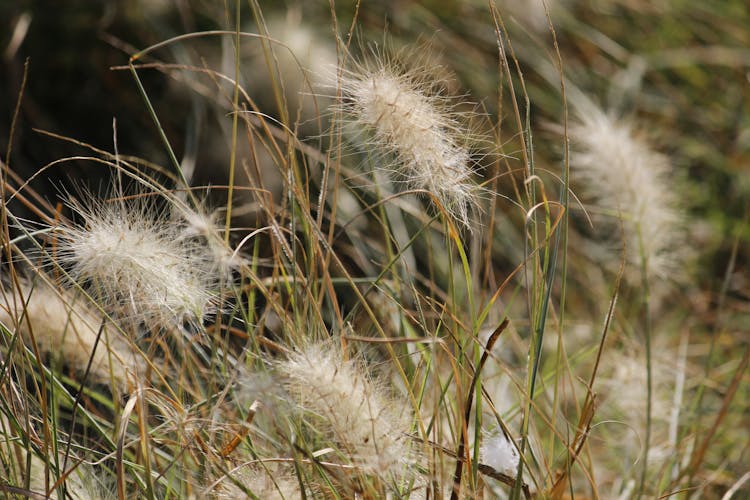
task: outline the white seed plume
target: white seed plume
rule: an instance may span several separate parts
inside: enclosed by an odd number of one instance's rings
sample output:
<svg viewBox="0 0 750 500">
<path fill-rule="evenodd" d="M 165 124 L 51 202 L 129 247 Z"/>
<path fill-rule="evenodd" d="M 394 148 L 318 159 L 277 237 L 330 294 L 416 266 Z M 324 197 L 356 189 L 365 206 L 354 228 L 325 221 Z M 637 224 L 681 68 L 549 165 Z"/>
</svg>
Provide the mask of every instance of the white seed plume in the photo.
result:
<svg viewBox="0 0 750 500">
<path fill-rule="evenodd" d="M 73 205 L 83 220 L 83 226 L 62 225 L 57 233 L 58 245 L 56 258 L 79 284 L 85 285 L 90 294 L 109 312 L 134 323 L 165 326 L 177 326 L 187 322 L 199 323 L 210 308 L 214 298 L 211 292 L 210 277 L 194 245 L 184 235 L 179 224 L 168 216 L 160 216 L 144 202 L 100 201 L 90 200 L 88 206 Z"/>
<path fill-rule="evenodd" d="M 484 433 L 482 444 L 480 448 L 480 461 L 501 473 L 508 475 L 514 475 L 517 470 L 519 462 L 519 454 L 515 447 L 505 436 L 501 431 L 494 433 Z"/>
<path fill-rule="evenodd" d="M 572 128 L 574 148 L 571 165 L 578 180 L 584 183 L 586 194 L 602 209 L 612 212 L 622 218 L 628 262 L 632 264 L 632 269 L 639 270 L 644 262 L 646 274 L 649 278 L 659 278 L 674 277 L 680 260 L 678 248 L 682 246 L 680 231 L 681 220 L 678 211 L 673 179 L 669 163 L 666 157 L 652 150 L 647 144 L 636 137 L 629 124 L 614 119 L 598 109 L 591 107 L 580 113 L 579 123 Z"/>
<path fill-rule="evenodd" d="M 92 360 L 89 376 L 94 383 L 110 384 L 110 374 L 116 383 L 124 385 L 138 373 L 138 364 L 124 341 L 117 337 L 118 333 L 111 323 L 85 305 L 81 297 L 77 301 L 68 293 L 61 293 L 42 283 L 32 287 L 24 283 L 21 291 L 2 290 L 0 294 L 0 321 L 12 331 L 17 326 L 25 342 L 30 343 L 32 335 L 41 352 L 60 356 L 63 362 L 80 373 L 84 372 L 90 359 Z M 103 323 L 106 330 L 102 332 L 96 350 L 97 336 Z"/>
<path fill-rule="evenodd" d="M 385 397 L 379 387 L 365 374 L 361 365 L 351 360 L 345 361 L 333 345 L 312 345 L 303 351 L 292 355 L 285 361 L 279 363 L 279 370 L 284 378 L 286 391 L 301 405 L 303 411 L 321 416 L 339 453 L 366 473 L 375 474 L 386 480 L 405 477 L 413 463 L 413 454 L 407 437 L 409 418 L 408 410 Z"/>
<path fill-rule="evenodd" d="M 436 198 L 445 210 L 461 223 L 468 226 L 470 213 L 478 207 L 479 188 L 472 182 L 471 157 L 468 148 L 461 142 L 467 135 L 445 98 L 431 91 L 430 86 L 419 81 L 417 75 L 398 73 L 383 63 L 375 63 L 372 68 L 361 66 L 351 71 L 343 71 L 340 82 L 343 98 L 342 111 L 363 142 L 362 147 L 380 158 L 393 163 L 392 170 L 412 188 L 425 190 Z"/>
</svg>

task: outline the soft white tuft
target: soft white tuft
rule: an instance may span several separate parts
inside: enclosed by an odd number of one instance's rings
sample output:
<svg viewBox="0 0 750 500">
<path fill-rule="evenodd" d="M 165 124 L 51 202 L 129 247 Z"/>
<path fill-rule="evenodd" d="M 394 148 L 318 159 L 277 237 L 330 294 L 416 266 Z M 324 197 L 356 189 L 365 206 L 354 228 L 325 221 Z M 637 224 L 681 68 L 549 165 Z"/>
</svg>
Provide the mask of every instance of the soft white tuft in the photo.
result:
<svg viewBox="0 0 750 500">
<path fill-rule="evenodd" d="M 484 434 L 482 444 L 480 451 L 480 461 L 501 473 L 508 475 L 514 475 L 518 469 L 519 459 L 519 454 L 515 447 L 505 436 L 501 431 L 493 434 Z"/>
<path fill-rule="evenodd" d="M 215 275 L 223 277 L 230 284 L 232 280 L 232 271 L 237 270 L 247 263 L 244 258 L 234 251 L 227 243 L 223 235 L 218 222 L 218 212 L 209 213 L 202 206 L 195 209 L 180 206 L 173 208 L 174 213 L 179 213 L 180 222 L 184 224 L 183 235 L 187 241 L 197 240 L 197 251 L 194 256 L 205 261 L 205 268 Z"/>
<path fill-rule="evenodd" d="M 411 188 L 425 190 L 437 199 L 442 207 L 458 221 L 468 226 L 471 211 L 477 209 L 480 189 L 472 181 L 471 157 L 468 149 L 462 142 L 467 134 L 462 128 L 456 114 L 447 104 L 445 98 L 431 91 L 430 86 L 420 82 L 416 76 L 408 73 L 400 74 L 383 63 L 376 63 L 373 68 L 359 67 L 352 71 L 343 71 L 340 83 L 343 96 L 342 110 L 364 143 L 362 147 L 372 153 L 395 163 L 392 168 Z"/>
<path fill-rule="evenodd" d="M 279 364 L 279 370 L 284 378 L 287 391 L 301 406 L 304 411 L 319 415 L 322 419 L 341 456 L 367 473 L 375 474 L 385 479 L 396 479 L 405 477 L 413 464 L 414 455 L 407 437 L 409 418 L 408 410 L 385 396 L 378 386 L 367 377 L 360 364 L 351 360 L 346 361 L 332 344 L 310 346 L 302 352 L 295 353 Z"/>
<path fill-rule="evenodd" d="M 637 270 L 644 266 L 648 278 L 659 278 L 674 277 L 679 268 L 680 254 L 677 250 L 682 245 L 680 234 L 681 219 L 677 210 L 674 178 L 667 158 L 651 149 L 646 143 L 636 137 L 630 125 L 614 119 L 598 109 L 591 107 L 580 113 L 579 123 L 572 128 L 574 148 L 571 165 L 578 180 L 584 183 L 586 195 L 595 201 L 599 209 L 610 212 L 622 219 L 628 262 Z"/>
<path fill-rule="evenodd" d="M 199 252 L 184 234 L 178 222 L 157 214 L 145 202 L 101 201 L 90 200 L 88 206 L 73 205 L 74 210 L 83 218 L 83 225 L 62 225 L 56 234 L 58 239 L 57 261 L 69 270 L 71 276 L 81 285 L 85 285 L 90 294 L 109 312 L 132 322 L 175 326 L 187 322 L 200 323 L 214 300 L 210 285 L 212 278 L 205 268 L 205 260 L 198 257 Z"/>
</svg>

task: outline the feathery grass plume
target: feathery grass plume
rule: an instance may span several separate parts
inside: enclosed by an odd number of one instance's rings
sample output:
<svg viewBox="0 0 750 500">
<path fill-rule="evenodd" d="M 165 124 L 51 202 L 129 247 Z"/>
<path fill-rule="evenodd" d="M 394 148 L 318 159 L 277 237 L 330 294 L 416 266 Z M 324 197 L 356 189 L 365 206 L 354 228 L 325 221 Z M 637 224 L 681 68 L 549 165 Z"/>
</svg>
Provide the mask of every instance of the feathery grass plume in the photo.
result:
<svg viewBox="0 0 750 500">
<path fill-rule="evenodd" d="M 343 98 L 340 107 L 345 119 L 361 142 L 360 147 L 386 163 L 385 169 L 393 172 L 411 188 L 424 190 L 433 195 L 451 216 L 466 226 L 470 226 L 470 212 L 478 210 L 480 189 L 472 180 L 472 157 L 465 143 L 469 133 L 462 125 L 459 115 L 444 94 L 444 90 L 426 78 L 428 69 L 403 70 L 399 65 L 377 56 L 373 60 L 353 64 L 353 69 L 342 69 L 339 82 Z"/>
<path fill-rule="evenodd" d="M 681 219 L 677 210 L 677 202 L 670 165 L 666 157 L 654 151 L 644 142 L 637 137 L 628 123 L 617 120 L 592 106 L 584 106 L 579 112 L 578 123 L 571 128 L 575 154 L 571 163 L 580 182 L 584 183 L 586 192 L 604 211 L 611 211 L 622 219 L 628 262 L 633 265 L 630 270 L 639 272 L 644 262 L 646 274 L 649 278 L 676 278 L 679 274 L 681 235 Z M 632 283 L 640 283 L 635 278 Z"/>
<path fill-rule="evenodd" d="M 279 362 L 278 369 L 284 380 L 284 385 L 289 394 L 298 402 L 303 411 L 317 415 L 322 418 L 326 433 L 330 435 L 340 455 L 367 474 L 373 474 L 388 482 L 408 478 L 417 458 L 406 435 L 409 430 L 409 412 L 406 407 L 387 397 L 381 387 L 369 378 L 362 365 L 353 360 L 344 360 L 338 349 L 332 344 L 317 344 L 306 347 L 303 351 L 292 354 L 287 360 Z"/>
<path fill-rule="evenodd" d="M 88 195 L 85 205 L 71 201 L 71 207 L 82 219 L 83 225 L 66 224 L 58 227 L 56 261 L 68 270 L 74 280 L 85 287 L 98 303 L 109 312 L 134 324 L 181 325 L 185 322 L 199 324 L 210 310 L 215 299 L 212 285 L 212 276 L 205 268 L 206 259 L 199 257 L 201 249 L 184 235 L 180 223 L 164 213 L 157 212 L 153 205 L 139 197 L 134 200 L 97 200 Z"/>
<path fill-rule="evenodd" d="M 111 375 L 115 382 L 124 385 L 138 373 L 140 367 L 124 340 L 117 338 L 117 331 L 110 322 L 85 305 L 83 298 L 75 299 L 71 293 L 57 291 L 43 283 L 32 286 L 23 282 L 21 290 L 0 290 L 0 321 L 12 332 L 17 327 L 26 343 L 31 342 L 32 334 L 40 351 L 60 357 L 64 363 L 80 373 L 84 372 L 90 359 L 92 359 L 89 376 L 94 383 L 109 384 Z M 107 329 L 102 332 L 96 350 L 94 349 L 101 326 Z"/>
</svg>

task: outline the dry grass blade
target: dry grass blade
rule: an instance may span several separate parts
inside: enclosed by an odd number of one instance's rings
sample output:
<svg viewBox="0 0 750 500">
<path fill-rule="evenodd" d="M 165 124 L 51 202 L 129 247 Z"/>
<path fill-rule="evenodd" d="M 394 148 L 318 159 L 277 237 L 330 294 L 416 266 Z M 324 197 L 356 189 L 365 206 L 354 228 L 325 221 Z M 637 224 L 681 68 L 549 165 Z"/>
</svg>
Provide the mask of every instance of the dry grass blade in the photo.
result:
<svg viewBox="0 0 750 500">
<path fill-rule="evenodd" d="M 118 438 L 115 459 L 116 474 L 117 482 L 117 494 L 119 500 L 124 500 L 127 498 L 125 484 L 126 479 L 124 463 L 124 453 L 125 443 L 128 435 L 127 430 L 130 423 L 130 417 L 138 403 L 139 393 L 132 393 L 123 409 L 120 423 L 120 427 L 117 434 Z"/>
<path fill-rule="evenodd" d="M 467 400 L 464 407 L 464 425 L 468 425 L 473 407 L 473 401 L 476 385 L 480 379 L 482 370 L 495 344 L 501 335 L 509 325 L 510 321 L 506 318 L 495 330 L 488 339 L 481 357 L 480 364 L 475 369 L 470 386 L 467 391 Z M 466 443 L 465 439 L 468 434 L 468 430 L 464 429 L 460 436 L 459 445 L 455 456 L 460 458 L 457 462 L 454 474 L 453 487 L 451 495 L 452 500 L 458 499 L 461 491 L 462 472 L 464 463 L 471 464 L 471 459 L 466 453 Z"/>
</svg>

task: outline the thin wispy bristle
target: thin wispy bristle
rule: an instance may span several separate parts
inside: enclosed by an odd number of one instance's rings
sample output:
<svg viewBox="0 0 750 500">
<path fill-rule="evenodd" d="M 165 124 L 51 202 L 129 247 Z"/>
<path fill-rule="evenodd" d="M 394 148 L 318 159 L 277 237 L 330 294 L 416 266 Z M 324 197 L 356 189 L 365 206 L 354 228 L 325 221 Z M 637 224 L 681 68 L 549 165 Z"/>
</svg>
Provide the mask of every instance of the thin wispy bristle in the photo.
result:
<svg viewBox="0 0 750 500">
<path fill-rule="evenodd" d="M 218 214 L 208 212 L 201 207 L 194 209 L 183 207 L 179 208 L 175 207 L 174 211 L 179 213 L 179 219 L 177 223 L 184 226 L 182 233 L 188 242 L 197 238 L 198 244 L 197 252 L 193 252 L 194 256 L 205 261 L 207 270 L 217 276 L 223 277 L 227 282 L 231 282 L 232 271 L 240 268 L 245 262 L 243 258 L 232 250 L 223 236 L 218 223 Z"/>
</svg>

